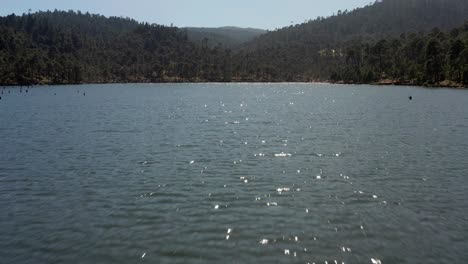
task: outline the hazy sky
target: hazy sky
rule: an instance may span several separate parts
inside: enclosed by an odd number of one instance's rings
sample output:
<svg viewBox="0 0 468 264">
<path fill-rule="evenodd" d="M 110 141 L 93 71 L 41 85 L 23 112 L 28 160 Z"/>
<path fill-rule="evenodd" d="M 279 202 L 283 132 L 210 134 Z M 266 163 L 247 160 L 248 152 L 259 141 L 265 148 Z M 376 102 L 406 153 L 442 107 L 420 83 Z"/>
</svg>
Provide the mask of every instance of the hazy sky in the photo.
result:
<svg viewBox="0 0 468 264">
<path fill-rule="evenodd" d="M 37 10 L 57 9 L 62 10 L 80 10 L 84 12 L 97 13 L 109 16 L 119 16 L 130 17 L 140 21 L 169 25 L 172 23 L 176 26 L 197 26 L 210 27 L 229 26 L 252 27 L 267 29 L 272 29 L 290 25 L 292 21 L 298 23 L 321 16 L 328 16 L 339 10 L 351 9 L 369 4 L 372 0 L 163 0 L 32 0 L 0 0 L 0 15 L 4 15 L 14 13 L 18 14 L 27 13 L 28 9 Z"/>
</svg>

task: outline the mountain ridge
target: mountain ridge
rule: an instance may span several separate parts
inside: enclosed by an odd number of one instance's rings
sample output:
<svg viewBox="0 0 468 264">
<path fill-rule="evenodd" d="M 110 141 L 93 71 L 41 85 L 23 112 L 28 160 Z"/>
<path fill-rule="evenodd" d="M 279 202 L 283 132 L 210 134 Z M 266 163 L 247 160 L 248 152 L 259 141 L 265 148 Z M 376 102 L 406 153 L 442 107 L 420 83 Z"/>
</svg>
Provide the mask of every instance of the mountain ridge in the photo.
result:
<svg viewBox="0 0 468 264">
<path fill-rule="evenodd" d="M 468 1 L 460 0 L 382 0 L 366 6 L 349 11 L 338 11 L 336 15 L 325 18 L 320 17 L 309 22 L 287 27 L 261 35 L 257 39 L 243 44 L 239 53 L 235 55 L 234 60 L 237 68 L 233 75 L 243 79 L 259 79 L 267 81 L 286 80 L 290 81 L 329 80 L 334 70 L 345 62 L 344 56 L 336 56 L 346 54 L 346 49 L 354 43 L 375 43 L 382 39 L 391 39 L 405 33 L 411 32 L 418 34 L 432 30 L 435 25 L 443 31 L 459 27 L 468 19 Z M 324 56 L 335 51 L 338 52 L 329 56 Z M 382 71 L 381 78 L 387 78 Z"/>
<path fill-rule="evenodd" d="M 190 40 L 197 43 L 201 43 L 208 38 L 208 45 L 212 47 L 219 44 L 225 47 L 234 48 L 242 44 L 252 40 L 261 35 L 267 32 L 266 30 L 253 28 L 244 28 L 232 26 L 226 26 L 222 27 L 185 27 L 180 30 L 186 30 Z"/>
<path fill-rule="evenodd" d="M 269 82 L 294 81 L 327 81 L 357 83 L 387 82 L 436 85 L 442 81 L 447 80 L 457 84 L 468 83 L 468 35 L 468 23 L 468 2 L 463 0 L 384 0 L 350 11 L 339 11 L 336 15 L 326 18 L 318 18 L 305 23 L 265 32 L 261 30 L 232 27 L 210 28 L 179 28 L 139 22 L 128 18 L 103 16 L 71 11 L 40 12 L 19 16 L 11 15 L 0 18 L 0 84 L 46 83 L 50 84 L 94 82 L 160 82 L 265 81 Z M 441 27 L 431 29 L 435 24 Z M 235 35 L 231 39 L 229 32 Z M 215 33 L 222 31 L 224 35 Z"/>
</svg>

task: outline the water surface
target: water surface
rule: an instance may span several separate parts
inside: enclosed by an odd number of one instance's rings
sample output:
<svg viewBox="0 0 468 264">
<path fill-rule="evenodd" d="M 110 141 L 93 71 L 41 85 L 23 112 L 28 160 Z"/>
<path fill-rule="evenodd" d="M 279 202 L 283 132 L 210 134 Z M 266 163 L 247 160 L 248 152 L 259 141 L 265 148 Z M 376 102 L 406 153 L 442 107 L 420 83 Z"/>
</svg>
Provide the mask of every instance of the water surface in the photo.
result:
<svg viewBox="0 0 468 264">
<path fill-rule="evenodd" d="M 42 87 L 27 90 L 16 88 L 1 89 L 0 114 L 0 263 L 344 263 L 468 263 L 468 92 L 464 90 L 307 84 L 127 84 Z"/>
</svg>

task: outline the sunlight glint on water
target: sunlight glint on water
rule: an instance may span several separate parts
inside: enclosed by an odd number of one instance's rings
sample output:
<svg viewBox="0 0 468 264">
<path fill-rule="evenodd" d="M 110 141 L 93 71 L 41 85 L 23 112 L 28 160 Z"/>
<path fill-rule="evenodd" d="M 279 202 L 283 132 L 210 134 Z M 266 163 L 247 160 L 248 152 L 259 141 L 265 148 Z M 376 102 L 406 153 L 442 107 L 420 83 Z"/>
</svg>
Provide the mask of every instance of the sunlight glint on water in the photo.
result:
<svg viewBox="0 0 468 264">
<path fill-rule="evenodd" d="M 78 95 L 74 86 L 39 87 L 21 94 L 11 87 L 0 103 L 0 194 L 1 226 L 0 255 L 3 263 L 144 263 L 384 263 L 467 263 L 468 205 L 466 198 L 468 167 L 468 92 L 458 90 L 403 87 L 347 86 L 316 84 L 151 84 L 143 85 L 80 85 L 87 97 Z"/>
</svg>

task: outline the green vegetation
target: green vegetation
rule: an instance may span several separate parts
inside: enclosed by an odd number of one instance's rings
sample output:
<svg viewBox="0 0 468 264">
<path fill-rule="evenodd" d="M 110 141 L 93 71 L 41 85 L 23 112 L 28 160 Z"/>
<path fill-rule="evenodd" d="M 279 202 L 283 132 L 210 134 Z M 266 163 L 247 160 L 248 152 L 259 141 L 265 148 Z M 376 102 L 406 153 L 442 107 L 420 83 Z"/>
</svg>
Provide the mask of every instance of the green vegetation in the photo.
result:
<svg viewBox="0 0 468 264">
<path fill-rule="evenodd" d="M 468 22 L 463 27 L 454 29 L 448 33 L 442 32 L 436 28 L 429 34 L 418 33 L 404 34 L 396 38 L 383 39 L 373 42 L 368 42 L 361 40 L 350 40 L 339 45 L 320 50 L 319 55 L 313 54 L 315 58 L 312 63 L 296 64 L 302 62 L 298 57 L 294 65 L 294 58 L 283 57 L 288 60 L 284 64 L 290 64 L 292 68 L 268 66 L 259 67 L 256 72 L 251 68 L 250 75 L 240 77 L 252 79 L 250 80 L 277 81 L 283 80 L 290 81 L 319 81 L 323 80 L 335 82 L 352 83 L 408 84 L 416 85 L 447 86 L 460 86 L 468 84 Z M 250 55 L 238 61 L 247 63 L 261 60 Z"/>
<path fill-rule="evenodd" d="M 214 47 L 220 44 L 224 47 L 235 48 L 242 44 L 252 40 L 266 32 L 265 30 L 250 28 L 227 27 L 213 28 L 198 28 L 191 27 L 182 29 L 187 31 L 187 35 L 190 41 L 197 43 L 201 43 L 206 42 L 209 47 Z"/>
<path fill-rule="evenodd" d="M 429 35 L 417 34 L 403 34 L 398 38 L 381 40 L 373 44 L 364 44 L 360 42 L 354 42 L 344 49 L 340 60 L 341 66 L 337 65 L 331 76 L 331 81 L 343 81 L 347 83 L 368 83 L 377 82 L 391 84 L 441 85 L 446 86 L 458 86 L 462 84 L 468 84 L 468 22 L 464 27 L 452 30 L 448 35 L 435 28 Z"/>
<path fill-rule="evenodd" d="M 309 22 L 280 29 L 263 35 L 255 40 L 245 44 L 243 48 L 234 58 L 233 76 L 239 80 L 276 81 L 328 81 L 362 83 L 383 81 L 395 82 L 387 79 L 405 80 L 415 84 L 431 83 L 435 80 L 427 79 L 427 75 L 422 75 L 426 67 L 426 63 L 439 64 L 445 73 L 442 77 L 453 79 L 452 69 L 448 65 L 447 59 L 450 42 L 460 40 L 467 48 L 466 27 L 461 27 L 468 19 L 468 1 L 462 0 L 383 0 L 367 6 L 350 11 L 340 11 L 334 16 L 327 18 L 320 17 Z M 437 38 L 441 46 L 436 46 L 438 54 L 433 62 L 426 61 L 426 46 L 429 38 Z M 456 27 L 460 33 L 455 35 L 449 33 Z M 406 73 L 409 69 L 405 67 L 413 67 L 411 75 Z M 429 37 L 421 32 L 432 32 Z M 412 53 L 406 57 L 402 52 Z M 467 63 L 459 60 L 459 64 Z"/>
<path fill-rule="evenodd" d="M 335 15 L 328 18 L 321 18 L 302 24 L 288 27 L 263 34 L 259 30 L 231 28 L 209 29 L 191 28 L 181 29 L 153 24 L 139 23 L 128 18 L 106 17 L 70 11 L 58 11 L 0 17 L 0 84 L 8 85 L 21 84 L 53 84 L 131 82 L 194 82 L 267 81 L 272 82 L 295 81 L 326 81 L 348 83 L 407 84 L 439 86 L 468 86 L 468 22 L 468 0 L 381 0 L 365 7 L 350 11 L 340 11 Z"/>
<path fill-rule="evenodd" d="M 134 20 L 114 17 L 108 18 L 102 16 L 72 12 L 53 11 L 18 16 L 12 15 L 0 18 L 0 83 L 5 85 L 20 84 L 55 84 L 125 82 L 165 82 L 188 81 L 230 81 L 230 50 L 217 46 L 213 48 L 195 44 L 189 41 L 186 33 L 174 27 L 169 27 L 139 23 Z"/>
</svg>

